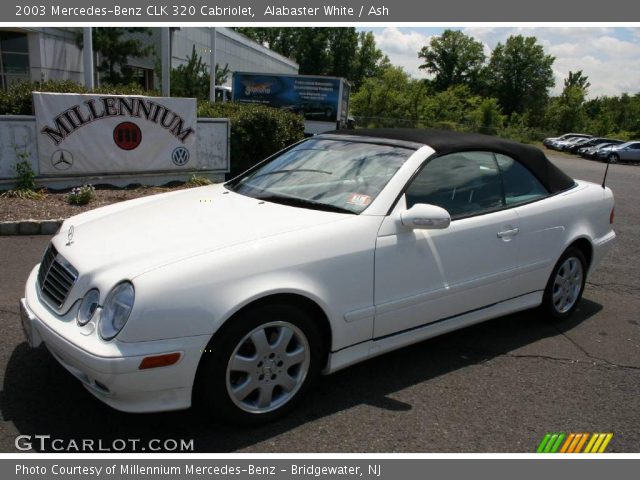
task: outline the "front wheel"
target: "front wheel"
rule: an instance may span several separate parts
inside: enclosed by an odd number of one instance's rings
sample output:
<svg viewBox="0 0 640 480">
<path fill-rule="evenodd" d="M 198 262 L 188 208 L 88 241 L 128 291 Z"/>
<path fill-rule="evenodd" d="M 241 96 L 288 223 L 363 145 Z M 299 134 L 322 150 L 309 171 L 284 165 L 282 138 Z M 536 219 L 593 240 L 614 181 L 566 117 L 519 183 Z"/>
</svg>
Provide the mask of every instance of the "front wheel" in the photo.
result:
<svg viewBox="0 0 640 480">
<path fill-rule="evenodd" d="M 574 247 L 570 247 L 565 251 L 556 264 L 547 283 L 543 298 L 542 309 L 554 319 L 559 320 L 566 318 L 571 315 L 576 308 L 583 294 L 586 278 L 586 261 L 582 252 L 578 249 Z"/>
<path fill-rule="evenodd" d="M 619 155 L 613 153 L 608 156 L 608 158 L 609 162 L 613 164 L 618 163 L 619 161 Z"/>
<path fill-rule="evenodd" d="M 321 335 L 313 318 L 304 311 L 295 306 L 274 304 L 255 307 L 229 320 L 230 324 L 219 336 L 215 336 L 204 354 L 198 377 L 200 394 L 199 403 L 225 421 L 244 424 L 257 424 L 267 422 L 283 415 L 291 409 L 319 374 L 323 348 Z"/>
</svg>

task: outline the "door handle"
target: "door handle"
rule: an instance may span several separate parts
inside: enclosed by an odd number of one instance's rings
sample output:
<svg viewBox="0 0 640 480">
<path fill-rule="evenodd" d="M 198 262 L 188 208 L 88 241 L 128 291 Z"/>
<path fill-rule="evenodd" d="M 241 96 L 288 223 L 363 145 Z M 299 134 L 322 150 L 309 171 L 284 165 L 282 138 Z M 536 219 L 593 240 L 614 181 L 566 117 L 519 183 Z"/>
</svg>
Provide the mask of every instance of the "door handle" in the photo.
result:
<svg viewBox="0 0 640 480">
<path fill-rule="evenodd" d="M 516 227 L 503 231 L 497 233 L 497 237 L 500 238 L 509 237 L 517 235 L 519 233 L 519 229 L 520 228 Z"/>
</svg>

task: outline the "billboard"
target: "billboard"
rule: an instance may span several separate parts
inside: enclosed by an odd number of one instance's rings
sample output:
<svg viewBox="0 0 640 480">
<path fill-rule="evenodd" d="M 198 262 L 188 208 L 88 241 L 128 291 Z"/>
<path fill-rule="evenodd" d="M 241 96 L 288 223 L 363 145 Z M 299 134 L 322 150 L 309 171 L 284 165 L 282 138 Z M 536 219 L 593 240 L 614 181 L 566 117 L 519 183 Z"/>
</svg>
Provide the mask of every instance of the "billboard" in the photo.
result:
<svg viewBox="0 0 640 480">
<path fill-rule="evenodd" d="M 197 164 L 196 133 L 196 99 L 111 95 L 43 93 L 33 92 L 40 175 L 65 176 L 81 174 L 101 174 L 174 171 L 186 170 Z"/>
<path fill-rule="evenodd" d="M 274 75 L 267 75 L 248 73 L 235 73 L 233 77 L 233 99 L 238 102 L 245 103 L 258 103 L 288 110 L 303 115 L 306 120 L 329 122 L 337 122 L 340 109 L 340 88 L 343 80 L 339 78 L 325 77 Z"/>
</svg>

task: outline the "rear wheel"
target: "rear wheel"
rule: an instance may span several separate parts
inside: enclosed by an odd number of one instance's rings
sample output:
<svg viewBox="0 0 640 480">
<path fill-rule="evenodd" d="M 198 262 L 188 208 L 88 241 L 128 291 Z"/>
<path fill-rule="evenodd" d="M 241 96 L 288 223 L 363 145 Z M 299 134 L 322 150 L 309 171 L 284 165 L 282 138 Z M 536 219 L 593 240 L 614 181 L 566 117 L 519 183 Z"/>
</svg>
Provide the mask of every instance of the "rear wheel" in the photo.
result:
<svg viewBox="0 0 640 480">
<path fill-rule="evenodd" d="M 575 247 L 571 247 L 565 251 L 556 264 L 549 279 L 544 293 L 542 306 L 543 310 L 553 318 L 558 320 L 566 318 L 571 315 L 576 308 L 582 296 L 586 279 L 586 261 L 582 252 Z"/>
<path fill-rule="evenodd" d="M 251 308 L 230 320 L 231 324 L 220 335 L 216 335 L 204 355 L 198 376 L 199 388 L 199 403 L 225 421 L 244 424 L 258 424 L 273 420 L 290 411 L 320 373 L 323 346 L 320 332 L 313 318 L 302 309 L 290 305 L 266 304 Z"/>
</svg>

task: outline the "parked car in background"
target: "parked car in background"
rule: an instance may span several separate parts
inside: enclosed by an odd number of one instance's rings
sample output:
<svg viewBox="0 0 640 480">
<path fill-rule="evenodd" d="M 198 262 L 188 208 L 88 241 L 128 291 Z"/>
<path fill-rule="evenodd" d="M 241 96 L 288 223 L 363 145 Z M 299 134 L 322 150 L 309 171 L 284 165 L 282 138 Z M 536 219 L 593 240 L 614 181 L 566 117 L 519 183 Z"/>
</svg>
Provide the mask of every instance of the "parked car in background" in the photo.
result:
<svg viewBox="0 0 640 480">
<path fill-rule="evenodd" d="M 572 145 L 587 141 L 589 138 L 579 137 L 573 137 L 568 139 L 560 141 L 555 141 L 550 144 L 550 148 L 556 150 L 560 151 L 564 151 L 567 147 Z"/>
<path fill-rule="evenodd" d="M 613 139 L 601 137 L 594 137 L 596 138 L 587 139 L 579 143 L 575 143 L 566 147 L 564 151 L 571 153 L 577 153 L 580 148 L 582 148 L 594 146 L 599 143 L 619 144 L 624 142 L 621 140 Z"/>
<path fill-rule="evenodd" d="M 603 142 L 592 146 L 588 146 L 579 148 L 577 153 L 580 157 L 588 159 L 593 159 L 597 157 L 597 152 L 601 149 L 612 146 L 618 143 L 613 143 Z"/>
<path fill-rule="evenodd" d="M 193 402 L 227 420 L 247 424 L 269 421 L 289 411 L 320 373 L 328 374 L 400 347 L 507 314 L 540 306 L 540 316 L 559 321 L 568 318 L 578 306 L 587 278 L 614 243 L 612 190 L 567 176 L 537 148 L 489 136 L 446 131 L 402 129 L 343 130 L 309 138 L 287 148 L 226 183 L 150 196 L 93 210 L 65 220 L 29 276 L 20 306 L 22 324 L 30 347 L 45 345 L 56 359 L 96 397 L 116 409 L 129 412 L 153 412 L 188 408 Z M 376 383 L 394 381 L 377 376 Z"/>
<path fill-rule="evenodd" d="M 612 148 L 616 145 L 607 145 L 597 150 L 595 157 L 596 160 L 605 162 L 608 161 L 608 157 L 611 152 Z"/>
<path fill-rule="evenodd" d="M 626 162 L 640 162 L 640 141 L 631 141 L 619 145 L 615 145 L 609 148 L 607 151 L 606 159 L 611 163 Z"/>
<path fill-rule="evenodd" d="M 554 142 L 559 142 L 567 140 L 578 137 L 583 138 L 591 138 L 591 135 L 579 133 L 567 133 L 557 137 L 548 137 L 543 140 L 543 145 L 548 148 L 554 148 L 550 145 Z"/>
</svg>

